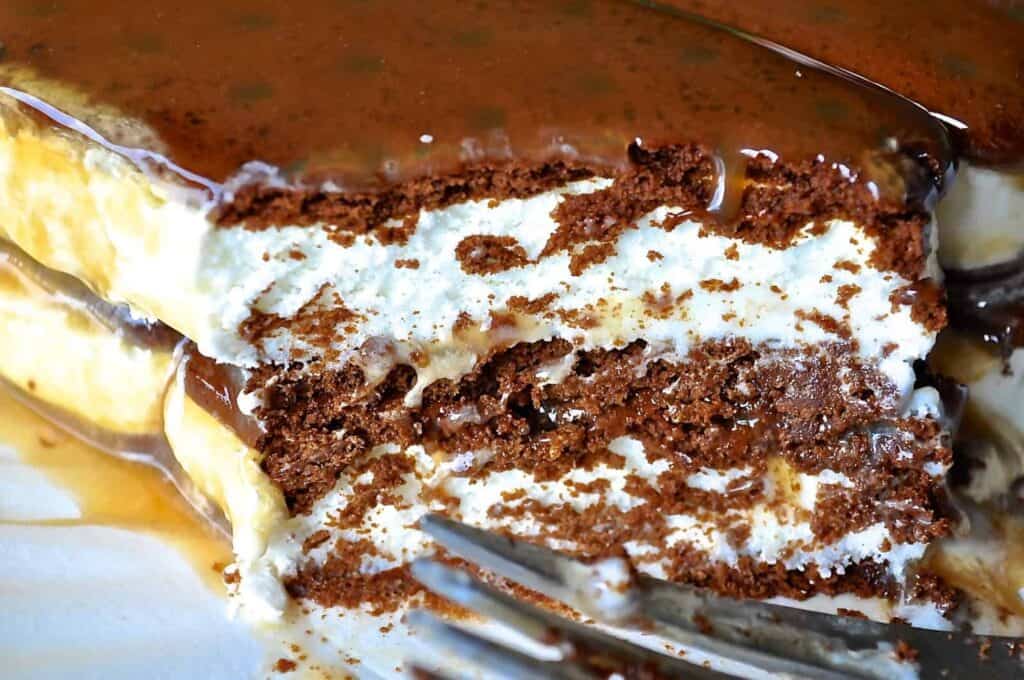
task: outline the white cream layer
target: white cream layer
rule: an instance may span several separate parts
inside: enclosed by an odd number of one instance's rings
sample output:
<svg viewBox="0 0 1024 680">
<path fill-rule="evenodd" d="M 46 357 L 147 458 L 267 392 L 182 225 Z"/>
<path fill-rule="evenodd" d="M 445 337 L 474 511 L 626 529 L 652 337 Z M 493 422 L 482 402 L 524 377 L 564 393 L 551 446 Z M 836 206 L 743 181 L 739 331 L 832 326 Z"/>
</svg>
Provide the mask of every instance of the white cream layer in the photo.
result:
<svg viewBox="0 0 1024 680">
<path fill-rule="evenodd" d="M 429 376 L 456 375 L 471 369 L 477 354 L 461 347 L 452 330 L 462 313 L 488 326 L 490 311 L 503 311 L 513 296 L 537 299 L 555 293 L 551 309 L 587 312 L 597 319 L 594 328 L 580 328 L 555 316 L 505 334 L 516 340 L 539 340 L 553 337 L 582 338 L 581 349 L 623 345 L 640 337 L 646 340 L 654 353 L 682 356 L 698 342 L 733 337 L 790 349 L 841 339 L 813 322 L 798 320 L 797 312 L 825 314 L 839 320 L 847 319 L 862 356 L 880 361 L 881 369 L 903 393 L 913 384 L 912 361 L 928 353 L 935 336 L 911 319 L 908 307 L 892 310 L 890 295 L 909 282 L 894 274 L 879 272 L 868 265 L 875 244 L 852 222 L 833 220 L 823 235 L 804 234 L 793 246 L 780 250 L 712 235 L 701 236 L 701 223 L 687 220 L 670 232 L 653 225 L 674 211 L 666 206 L 651 212 L 618 239 L 616 255 L 574 277 L 569 271 L 569 254 L 549 255 L 530 265 L 484 276 L 464 273 L 455 255 L 456 245 L 473 234 L 514 235 L 531 259 L 537 257 L 557 225 L 550 214 L 566 194 L 590 193 L 608 185 L 607 180 L 591 180 L 524 200 L 510 199 L 493 206 L 485 201 L 468 202 L 441 210 L 420 213 L 418 228 L 406 246 L 386 246 L 364 239 L 347 248 L 334 244 L 323 230 L 295 227 L 252 232 L 234 229 L 212 232 L 205 247 L 203 275 L 207 289 L 225 291 L 207 352 L 245 365 L 268 359 L 284 362 L 295 347 L 307 347 L 301 338 L 283 331 L 267 343 L 261 355 L 235 332 L 255 301 L 263 311 L 290 317 L 325 287 L 338 293 L 347 308 L 362 316 L 355 333 L 340 333 L 336 345 L 343 360 L 368 340 L 383 338 L 404 346 L 404 351 L 442 352 L 437 364 L 424 369 Z M 641 299 L 647 294 L 672 300 L 682 295 L 691 296 L 662 318 Z M 861 288 L 844 309 L 837 300 L 844 284 Z M 735 291 L 712 290 L 711 280 L 739 283 Z M 418 260 L 419 269 L 396 268 L 396 260 Z M 897 348 L 885 358 L 881 348 L 892 342 Z M 852 262 L 858 274 L 835 266 Z M 729 248 L 736 248 L 737 259 L 725 257 Z M 265 252 L 270 261 L 254 267 Z M 652 250 L 662 257 L 653 261 L 647 256 Z"/>
<path fill-rule="evenodd" d="M 609 448 L 624 459 L 623 467 L 598 466 L 591 470 L 576 469 L 555 481 L 538 481 L 526 471 L 510 470 L 472 477 L 453 475 L 466 461 L 439 463 L 416 445 L 405 452 L 415 463 L 415 471 L 406 475 L 402 486 L 394 493 L 402 499 L 397 503 L 380 503 L 368 511 L 359 528 L 331 529 L 331 519 L 351 501 L 354 486 L 373 484 L 373 473 L 365 473 L 354 479 L 344 479 L 307 514 L 290 518 L 279 527 L 266 553 L 275 573 L 293 574 L 304 560 L 323 560 L 336 539 L 352 541 L 369 538 L 378 549 L 362 565 L 367 574 L 401 565 L 431 551 L 431 541 L 414 526 L 423 513 L 439 510 L 481 528 L 502 528 L 525 537 L 547 534 L 543 522 L 529 514 L 493 517 L 489 512 L 505 496 L 505 506 L 514 508 L 529 499 L 547 507 L 563 507 L 565 512 L 579 512 L 599 502 L 625 511 L 648 502 L 625 491 L 628 478 L 646 479 L 652 484 L 671 465 L 667 459 L 649 460 L 640 442 L 630 438 L 619 438 Z M 687 514 L 669 516 L 666 521 L 673 529 L 664 547 L 630 541 L 624 547 L 637 568 L 656 576 L 664 576 L 661 547 L 681 548 L 684 544 L 706 556 L 709 561 L 735 566 L 743 556 L 768 564 L 782 563 L 789 569 L 815 568 L 823 578 L 843 571 L 848 565 L 865 560 L 888 562 L 892 577 L 901 580 L 909 564 L 922 557 L 925 544 L 898 544 L 883 524 L 872 525 L 826 545 L 816 538 L 800 510 L 814 512 L 821 486 L 851 486 L 845 475 L 827 470 L 817 475 L 800 474 L 779 476 L 771 468 L 767 477 L 756 480 L 750 470 L 739 468 L 721 471 L 704 469 L 689 475 L 688 485 L 721 493 L 730 480 L 764 481 L 767 501 L 724 513 L 732 521 L 750 526 L 750 537 L 735 546 L 717 525 Z M 428 489 L 442 489 L 459 503 L 453 510 L 423 500 Z M 305 538 L 325 528 L 330 529 L 333 538 L 307 554 L 300 549 Z M 609 489 L 600 496 L 572 487 L 604 479 Z M 557 549 L 573 549 L 572 541 L 547 538 L 548 546 Z M 397 448 L 380 446 L 374 455 L 399 452 Z M 947 473 L 942 466 L 935 466 L 935 476 Z"/>
<path fill-rule="evenodd" d="M 653 211 L 620 237 L 616 255 L 574 277 L 568 270 L 569 254 L 551 255 L 525 267 L 485 276 L 464 273 L 455 256 L 455 248 L 466 235 L 514 235 L 530 257 L 537 256 L 556 225 L 550 214 L 566 193 L 587 193 L 608 185 L 608 180 L 583 181 L 524 200 L 476 201 L 420 213 L 418 226 L 407 246 L 386 246 L 365 238 L 346 248 L 328 239 L 322 228 L 284 226 L 259 232 L 212 226 L 202 194 L 163 184 L 142 174 L 131 162 L 98 144 L 10 122 L 10 110 L 0 117 L 0 231 L 46 265 L 78 276 L 109 301 L 127 302 L 142 313 L 159 318 L 198 342 L 202 352 L 219 360 L 246 366 L 270 360 L 288 361 L 304 341 L 284 333 L 260 349 L 243 340 L 237 329 L 256 303 L 264 311 L 290 315 L 311 300 L 324 284 L 361 318 L 354 333 L 337 335 L 342 361 L 369 340 L 397 343 L 399 357 L 417 349 L 435 357 L 416 386 L 420 389 L 436 377 L 467 372 L 480 352 L 450 343 L 453 324 L 463 312 L 486 325 L 490 311 L 501 311 L 513 295 L 534 299 L 556 292 L 555 308 L 587 313 L 599 322 L 592 328 L 577 328 L 556 317 L 517 331 L 505 341 L 535 340 L 556 336 L 580 338 L 582 348 L 625 344 L 639 337 L 648 340 L 653 352 L 681 354 L 697 342 L 730 336 L 789 348 L 838 339 L 811 321 L 798 322 L 797 311 L 848 319 L 862 355 L 876 361 L 902 394 L 908 394 L 913 381 L 912 362 L 928 353 L 934 336 L 911 319 L 908 307 L 891 310 L 890 293 L 910 282 L 867 266 L 875 243 L 850 221 L 832 221 L 823 235 L 804 234 L 792 247 L 782 250 L 699 234 L 700 224 L 688 220 L 670 232 L 651 225 L 673 210 L 668 206 Z M 693 295 L 662 320 L 640 300 L 645 293 L 660 297 L 666 283 L 669 296 Z M 836 303 L 842 285 L 860 286 L 847 311 Z M 741 285 L 733 292 L 705 290 L 699 282 L 714 279 Z M 419 260 L 419 269 L 395 268 L 396 260 Z M 857 274 L 834 266 L 844 260 L 862 268 Z M 897 348 L 885 358 L 880 351 L 888 342 Z M 725 258 L 725 251 L 735 245 L 738 259 Z M 649 260 L 650 250 L 663 256 Z"/>
</svg>

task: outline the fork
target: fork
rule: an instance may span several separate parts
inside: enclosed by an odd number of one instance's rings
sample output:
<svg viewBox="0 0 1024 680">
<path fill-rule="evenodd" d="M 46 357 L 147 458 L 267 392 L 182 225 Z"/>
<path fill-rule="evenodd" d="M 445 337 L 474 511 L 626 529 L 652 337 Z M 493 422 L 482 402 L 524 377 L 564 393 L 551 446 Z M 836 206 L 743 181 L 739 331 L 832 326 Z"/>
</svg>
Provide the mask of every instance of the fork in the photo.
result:
<svg viewBox="0 0 1024 680">
<path fill-rule="evenodd" d="M 537 545 L 500 536 L 434 514 L 422 517 L 420 527 L 443 549 L 488 571 L 566 605 L 602 626 L 650 633 L 693 650 L 740 664 L 748 669 L 727 672 L 654 651 L 521 600 L 435 558 L 421 558 L 412 564 L 412 574 L 429 590 L 478 615 L 492 619 L 543 645 L 553 646 L 561 653 L 559 660 L 546 660 L 509 647 L 422 609 L 410 612 L 409 620 L 448 661 L 440 669 L 416 661 L 413 676 L 431 678 L 463 677 L 466 665 L 483 673 L 483 677 L 577 680 L 600 678 L 681 678 L 714 679 L 758 674 L 781 677 L 832 680 L 859 678 L 1012 678 L 1024 676 L 1024 639 L 924 630 L 901 624 L 884 624 L 864 619 L 829 615 L 755 601 L 741 601 L 632 572 L 624 559 L 587 564 Z"/>
<path fill-rule="evenodd" d="M 231 525 L 224 513 L 213 500 L 204 494 L 179 463 L 163 433 L 129 434 L 112 432 L 95 425 L 37 397 L 0 375 L 0 389 L 9 394 L 17 401 L 50 423 L 108 455 L 154 468 L 171 484 L 194 512 L 198 519 L 202 521 L 224 540 L 231 540 Z"/>
</svg>

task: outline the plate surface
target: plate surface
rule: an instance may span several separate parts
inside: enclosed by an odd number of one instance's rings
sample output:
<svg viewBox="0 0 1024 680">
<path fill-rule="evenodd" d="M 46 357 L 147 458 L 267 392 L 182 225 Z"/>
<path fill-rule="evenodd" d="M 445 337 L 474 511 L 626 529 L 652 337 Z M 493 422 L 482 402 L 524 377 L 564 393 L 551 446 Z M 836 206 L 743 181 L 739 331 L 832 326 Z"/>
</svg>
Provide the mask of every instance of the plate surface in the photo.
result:
<svg viewBox="0 0 1024 680">
<path fill-rule="evenodd" d="M 0 677 L 7 679 L 93 678 L 107 680 L 150 678 L 248 678 L 260 676 L 266 659 L 262 644 L 243 623 L 228 618 L 222 586 L 210 560 L 223 551 L 193 520 L 158 478 L 103 456 L 73 440 L 0 394 L 0 660 Z M 93 495 L 102 491 L 108 500 L 97 504 Z"/>
</svg>

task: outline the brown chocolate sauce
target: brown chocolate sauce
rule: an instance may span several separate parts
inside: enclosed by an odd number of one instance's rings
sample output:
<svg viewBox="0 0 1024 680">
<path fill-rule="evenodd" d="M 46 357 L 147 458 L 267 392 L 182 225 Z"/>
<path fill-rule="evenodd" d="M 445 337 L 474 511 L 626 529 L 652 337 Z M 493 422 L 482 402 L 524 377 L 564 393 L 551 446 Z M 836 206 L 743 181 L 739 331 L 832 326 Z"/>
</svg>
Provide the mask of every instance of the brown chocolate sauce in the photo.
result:
<svg viewBox="0 0 1024 680">
<path fill-rule="evenodd" d="M 316 185 L 329 180 L 346 191 L 374 191 L 417 177 L 455 173 L 481 162 L 541 163 L 559 159 L 614 169 L 628 165 L 627 147 L 637 139 L 647 148 L 690 142 L 706 145 L 728 160 L 765 150 L 791 162 L 820 158 L 867 174 L 894 149 L 924 161 L 937 185 L 952 163 L 945 132 L 925 111 L 882 90 L 766 48 L 729 31 L 626 0 L 520 0 L 509 2 L 311 0 L 302 3 L 171 0 L 127 4 L 113 0 L 10 0 L 0 5 L 5 53 L 0 79 L 15 85 L 29 71 L 78 90 L 92 102 L 113 107 L 152 126 L 176 165 L 221 183 L 250 161 L 264 161 L 282 170 L 288 179 Z M 47 87 L 35 84 L 32 94 L 47 100 Z"/>
<path fill-rule="evenodd" d="M 263 433 L 255 418 L 245 414 L 238 407 L 238 397 L 245 387 L 245 378 L 237 367 L 220 363 L 201 354 L 192 343 L 187 343 L 185 350 L 185 393 L 198 405 L 236 433 L 248 446 L 257 447 Z"/>
<path fill-rule="evenodd" d="M 718 0 L 661 0 L 664 4 L 692 12 L 748 31 L 830 64 L 855 72 L 918 102 L 952 122 L 960 149 L 973 163 L 1020 165 L 1024 158 L 1024 2 L 1013 0 L 790 0 L 731 2 Z"/>
</svg>

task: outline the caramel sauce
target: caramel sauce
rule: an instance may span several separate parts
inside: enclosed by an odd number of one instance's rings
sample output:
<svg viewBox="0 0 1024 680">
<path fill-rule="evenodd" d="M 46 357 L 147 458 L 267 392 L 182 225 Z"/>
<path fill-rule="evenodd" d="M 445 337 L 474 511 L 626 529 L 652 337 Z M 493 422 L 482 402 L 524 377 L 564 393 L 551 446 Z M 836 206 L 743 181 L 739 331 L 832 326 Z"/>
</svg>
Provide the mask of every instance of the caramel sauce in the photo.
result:
<svg viewBox="0 0 1024 680">
<path fill-rule="evenodd" d="M 958 137 L 962 152 L 974 162 L 1019 165 L 1024 157 L 1024 4 L 1018 0 L 835 0 L 785 0 L 733 2 L 718 0 L 661 0 L 665 4 L 691 11 L 767 38 L 825 62 L 858 73 L 965 125 Z"/>
<path fill-rule="evenodd" d="M 71 491 L 82 515 L 75 519 L 31 520 L 16 523 L 43 526 L 103 526 L 129 530 L 153 536 L 173 547 L 189 562 L 208 587 L 220 594 L 226 592 L 220 570 L 233 561 L 229 544 L 204 525 L 174 488 L 157 470 L 142 464 L 120 459 L 91 447 L 64 431 L 52 425 L 14 399 L 6 390 L 0 388 L 0 443 L 13 447 L 24 461 L 42 472 L 57 485 Z"/>
<path fill-rule="evenodd" d="M 950 585 L 962 590 L 973 599 L 995 605 L 1000 611 L 1024 617 L 1024 602 L 1019 594 L 1024 585 L 1024 520 L 1016 516 L 993 511 L 990 517 L 993 534 L 988 542 L 981 546 L 974 546 L 975 552 L 957 548 L 957 539 L 948 539 L 931 547 L 925 557 L 924 568 L 939 576 Z"/>
<path fill-rule="evenodd" d="M 512 161 L 534 164 L 558 160 L 615 168 L 627 166 L 629 145 L 704 144 L 727 160 L 765 150 L 791 162 L 820 159 L 865 170 L 894 149 L 925 162 L 936 182 L 951 169 L 949 143 L 942 126 L 925 111 L 881 89 L 696 18 L 623 0 L 527 0 L 465 3 L 457 0 L 370 2 L 311 1 L 301 3 L 204 1 L 125 3 L 114 0 L 11 0 L 0 4 L 6 56 L 0 64 L 0 84 L 30 83 L 31 94 L 46 100 L 48 92 L 34 74 L 79 91 L 89 102 L 116 109 L 151 126 L 174 164 L 215 181 L 225 181 L 248 161 L 263 161 L 283 170 L 288 178 L 315 185 L 327 180 L 347 191 L 379 189 L 412 178 L 458 171 L 467 165 Z M 89 122 L 88 106 L 76 113 Z"/>
</svg>

